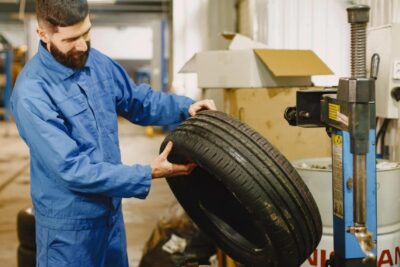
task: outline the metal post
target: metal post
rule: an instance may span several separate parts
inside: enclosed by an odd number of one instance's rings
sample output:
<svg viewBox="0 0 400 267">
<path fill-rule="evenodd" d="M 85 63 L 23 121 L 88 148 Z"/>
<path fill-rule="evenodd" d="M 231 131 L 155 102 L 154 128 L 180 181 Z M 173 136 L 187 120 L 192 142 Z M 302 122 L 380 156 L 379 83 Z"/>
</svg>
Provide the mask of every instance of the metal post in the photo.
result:
<svg viewBox="0 0 400 267">
<path fill-rule="evenodd" d="M 364 227 L 366 224 L 367 211 L 366 198 L 366 155 L 353 155 L 354 190 L 354 218 L 355 226 Z"/>
<path fill-rule="evenodd" d="M 348 13 L 348 20 L 351 25 L 351 74 L 352 78 L 366 78 L 367 74 L 366 69 L 366 30 L 369 19 L 369 13 L 370 7 L 362 5 L 360 6 L 355 6 L 347 9 Z M 357 226 L 366 226 L 366 155 L 365 151 L 352 151 L 354 156 L 353 162 L 354 194 L 354 221 Z M 359 120 L 357 114 L 354 115 L 355 120 Z M 365 142 L 368 143 L 368 138 Z M 360 123 L 356 121 L 355 124 Z"/>
<path fill-rule="evenodd" d="M 355 235 L 362 250 L 366 256 L 362 262 L 370 261 L 374 262 L 376 258 L 372 251 L 375 246 L 372 234 L 367 228 L 367 167 L 366 163 L 369 146 L 369 135 L 371 118 L 370 105 L 371 98 L 363 98 L 362 95 L 368 94 L 369 86 L 365 87 L 362 86 L 363 81 L 367 80 L 366 61 L 366 34 L 367 24 L 369 20 L 369 7 L 364 5 L 359 5 L 347 9 L 348 13 L 348 20 L 351 25 L 351 80 L 349 88 L 349 93 L 351 100 L 350 132 L 351 138 L 351 152 L 353 155 L 353 178 L 354 182 L 353 197 L 353 217 L 354 225 L 347 230 Z"/>
</svg>

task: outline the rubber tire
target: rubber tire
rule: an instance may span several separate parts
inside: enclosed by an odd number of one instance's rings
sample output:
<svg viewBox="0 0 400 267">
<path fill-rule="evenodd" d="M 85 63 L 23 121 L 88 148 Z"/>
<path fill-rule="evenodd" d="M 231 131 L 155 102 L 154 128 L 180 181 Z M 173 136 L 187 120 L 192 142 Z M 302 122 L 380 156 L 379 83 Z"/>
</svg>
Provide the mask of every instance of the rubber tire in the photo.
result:
<svg viewBox="0 0 400 267">
<path fill-rule="evenodd" d="M 35 267 L 36 265 L 36 251 L 29 248 L 24 247 L 20 245 L 18 248 L 17 253 L 17 261 L 18 267 Z"/>
<path fill-rule="evenodd" d="M 257 267 L 261 266 L 298 267 L 308 258 L 317 246 L 322 236 L 322 224 L 318 208 L 310 192 L 297 172 L 286 158 L 275 149 L 266 139 L 244 124 L 221 112 L 213 111 L 203 111 L 186 121 L 173 132 L 167 136 L 161 146 L 160 151 L 164 149 L 168 141 L 174 142 L 173 149 L 168 158 L 171 162 L 178 163 L 196 162 L 198 166 L 190 175 L 167 178 L 168 183 L 175 196 L 187 213 L 198 226 L 215 241 L 222 250 L 237 261 L 247 266 Z"/>
<path fill-rule="evenodd" d="M 23 247 L 28 248 L 35 250 L 36 249 L 35 230 L 35 219 L 33 211 L 31 208 L 20 210 L 17 216 L 17 232 L 18 238 L 20 243 Z"/>
</svg>

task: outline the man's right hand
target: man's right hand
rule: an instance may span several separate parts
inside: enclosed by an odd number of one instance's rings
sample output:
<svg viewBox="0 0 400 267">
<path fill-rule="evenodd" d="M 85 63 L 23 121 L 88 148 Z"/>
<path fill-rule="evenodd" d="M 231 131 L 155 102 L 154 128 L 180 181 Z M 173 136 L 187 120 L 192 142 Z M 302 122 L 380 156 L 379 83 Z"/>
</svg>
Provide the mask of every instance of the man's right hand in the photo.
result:
<svg viewBox="0 0 400 267">
<path fill-rule="evenodd" d="M 171 163 L 167 160 L 168 154 L 172 151 L 173 143 L 169 141 L 164 150 L 151 164 L 152 172 L 152 179 L 167 177 L 186 175 L 190 174 L 192 171 L 196 166 L 197 165 L 193 163 L 185 164 L 186 165 L 180 164 L 175 164 Z"/>
</svg>

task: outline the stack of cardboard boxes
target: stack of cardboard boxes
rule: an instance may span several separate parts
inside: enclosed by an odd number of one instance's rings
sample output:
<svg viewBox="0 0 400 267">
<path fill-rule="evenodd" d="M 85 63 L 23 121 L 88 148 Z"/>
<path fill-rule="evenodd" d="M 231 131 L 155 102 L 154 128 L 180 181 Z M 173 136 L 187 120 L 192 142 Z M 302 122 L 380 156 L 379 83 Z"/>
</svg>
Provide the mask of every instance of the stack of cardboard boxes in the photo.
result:
<svg viewBox="0 0 400 267">
<path fill-rule="evenodd" d="M 283 116 L 286 108 L 296 104 L 296 91 L 312 88 L 311 75 L 332 75 L 332 71 L 310 50 L 283 50 L 269 49 L 264 45 L 241 35 L 234 35 L 228 50 L 199 52 L 190 59 L 182 68 L 181 73 L 198 73 L 198 87 L 203 89 L 203 97 L 214 99 L 219 109 L 241 120 L 260 133 L 265 137 L 283 154 L 290 160 L 301 159 L 313 157 L 322 157 L 330 155 L 330 140 L 323 128 L 309 129 L 289 126 Z"/>
</svg>

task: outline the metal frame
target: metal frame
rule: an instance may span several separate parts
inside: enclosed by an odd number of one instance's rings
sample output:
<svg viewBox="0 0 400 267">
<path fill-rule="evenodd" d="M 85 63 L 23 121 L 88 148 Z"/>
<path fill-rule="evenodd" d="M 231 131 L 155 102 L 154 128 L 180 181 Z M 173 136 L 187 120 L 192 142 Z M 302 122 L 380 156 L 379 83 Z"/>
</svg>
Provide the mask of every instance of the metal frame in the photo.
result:
<svg viewBox="0 0 400 267">
<path fill-rule="evenodd" d="M 328 266 L 336 267 L 359 266 L 367 267 L 372 266 L 376 266 L 376 261 L 372 261 L 364 263 L 365 254 L 360 247 L 354 234 L 348 232 L 350 226 L 354 225 L 353 214 L 353 181 L 352 183 L 353 170 L 352 155 L 350 151 L 350 133 L 346 131 L 334 131 L 332 138 L 332 146 L 340 145 L 342 153 L 342 170 L 341 185 L 343 197 L 343 216 L 342 218 L 336 214 L 333 215 L 334 241 L 334 248 L 335 254 L 328 264 Z M 369 151 L 367 155 L 367 197 L 368 201 L 367 206 L 368 213 L 367 220 L 367 227 L 372 234 L 375 243 L 377 239 L 377 220 L 376 213 L 377 209 L 376 200 L 376 172 L 375 141 L 375 130 L 370 130 L 369 147 Z M 376 246 L 372 249 L 372 253 L 377 256 L 377 251 Z M 341 144 L 336 144 L 338 139 L 342 140 Z M 334 173 L 333 175 L 339 175 Z"/>
</svg>

